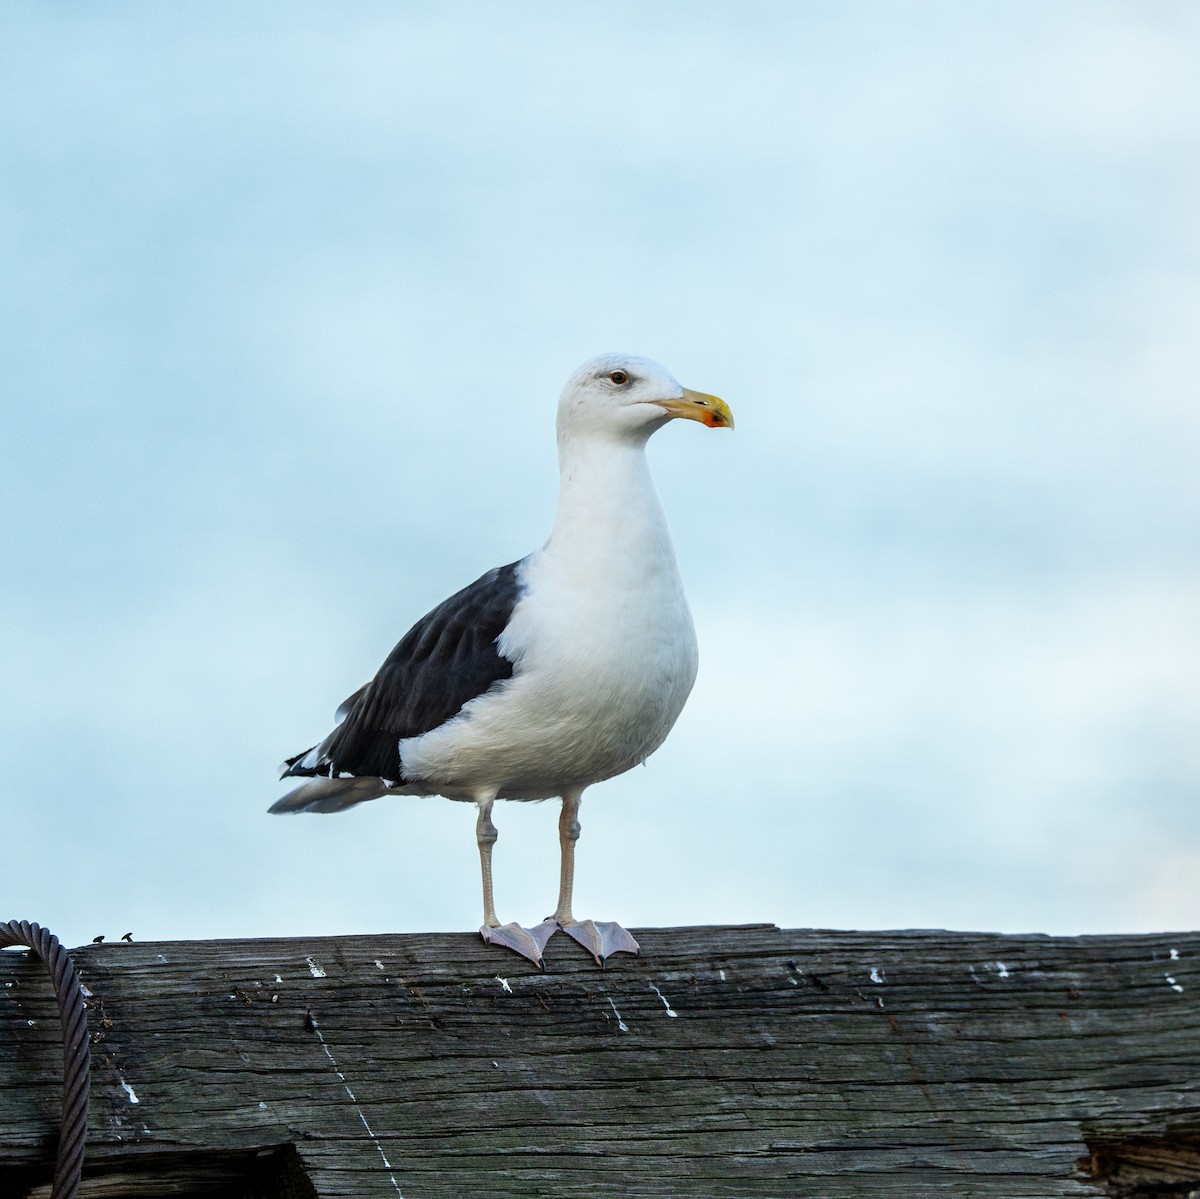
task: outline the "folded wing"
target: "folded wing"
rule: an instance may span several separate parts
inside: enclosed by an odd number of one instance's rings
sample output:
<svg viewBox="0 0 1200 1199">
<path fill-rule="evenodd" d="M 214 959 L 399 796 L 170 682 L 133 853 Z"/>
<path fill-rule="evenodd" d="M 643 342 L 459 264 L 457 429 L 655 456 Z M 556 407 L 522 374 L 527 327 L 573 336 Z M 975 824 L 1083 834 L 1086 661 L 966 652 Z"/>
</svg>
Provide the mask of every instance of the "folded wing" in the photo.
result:
<svg viewBox="0 0 1200 1199">
<path fill-rule="evenodd" d="M 498 651 L 497 640 L 507 625 L 522 591 L 520 577 L 523 560 L 490 571 L 428 613 L 397 644 L 372 681 L 355 693 L 338 710 L 339 724 L 321 744 L 285 762 L 282 776 L 345 781 L 345 802 L 332 802 L 335 796 L 326 794 L 323 806 L 329 810 L 383 793 L 384 787 L 372 788 L 370 796 L 352 780 L 372 778 L 399 784 L 406 782 L 398 742 L 433 730 L 454 717 L 465 704 L 512 676 L 514 663 Z M 316 806 L 304 800 L 302 787 L 274 805 L 272 811 L 302 810 Z"/>
</svg>

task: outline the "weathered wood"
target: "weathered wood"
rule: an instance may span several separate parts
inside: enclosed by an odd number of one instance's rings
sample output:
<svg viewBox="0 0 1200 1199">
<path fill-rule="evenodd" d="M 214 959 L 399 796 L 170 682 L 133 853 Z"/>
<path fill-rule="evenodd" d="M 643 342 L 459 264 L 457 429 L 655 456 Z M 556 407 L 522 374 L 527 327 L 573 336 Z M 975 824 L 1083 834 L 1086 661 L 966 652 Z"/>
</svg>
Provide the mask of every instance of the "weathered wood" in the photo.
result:
<svg viewBox="0 0 1200 1199">
<path fill-rule="evenodd" d="M 984 1196 L 1186 1195 L 1200 1185 L 1200 934 L 1059 938 L 931 932 L 839 933 L 752 927 L 637 931 L 644 956 L 612 961 L 603 972 L 563 936 L 550 942 L 546 974 L 467 935 L 97 945 L 73 951 L 89 996 L 93 1049 L 93 1094 L 85 1197 L 148 1196 L 491 1197 Z M 44 1195 L 52 1167 L 60 1063 L 57 1018 L 41 967 L 10 951 L 0 956 L 0 1196 Z"/>
</svg>

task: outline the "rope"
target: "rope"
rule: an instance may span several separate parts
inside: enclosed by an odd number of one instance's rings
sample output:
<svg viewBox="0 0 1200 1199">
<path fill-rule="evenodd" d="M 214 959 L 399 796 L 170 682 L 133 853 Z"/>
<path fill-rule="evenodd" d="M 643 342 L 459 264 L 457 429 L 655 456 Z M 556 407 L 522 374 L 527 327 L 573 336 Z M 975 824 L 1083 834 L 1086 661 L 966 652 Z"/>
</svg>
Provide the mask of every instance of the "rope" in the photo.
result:
<svg viewBox="0 0 1200 1199">
<path fill-rule="evenodd" d="M 86 1140 L 90 1054 L 86 1013 L 77 973 L 69 955 L 56 936 L 35 923 L 14 921 L 0 924 L 0 946 L 26 945 L 43 960 L 50 973 L 59 1007 L 63 1026 L 64 1070 L 62 1118 L 57 1160 L 50 1199 L 76 1199 L 79 1189 Z"/>
</svg>

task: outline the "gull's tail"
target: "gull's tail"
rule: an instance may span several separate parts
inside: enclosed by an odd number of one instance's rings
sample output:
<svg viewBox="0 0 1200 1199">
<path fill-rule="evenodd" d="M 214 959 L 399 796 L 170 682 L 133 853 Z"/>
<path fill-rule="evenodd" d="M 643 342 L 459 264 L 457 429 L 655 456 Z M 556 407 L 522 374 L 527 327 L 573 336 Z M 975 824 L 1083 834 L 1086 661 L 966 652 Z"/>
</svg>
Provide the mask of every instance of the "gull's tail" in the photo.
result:
<svg viewBox="0 0 1200 1199">
<path fill-rule="evenodd" d="M 380 777 L 359 777 L 331 778 L 323 776 L 313 776 L 278 800 L 268 810 L 276 815 L 303 812 L 316 812 L 327 813 L 341 811 L 356 804 L 385 795 L 389 789 Z"/>
</svg>

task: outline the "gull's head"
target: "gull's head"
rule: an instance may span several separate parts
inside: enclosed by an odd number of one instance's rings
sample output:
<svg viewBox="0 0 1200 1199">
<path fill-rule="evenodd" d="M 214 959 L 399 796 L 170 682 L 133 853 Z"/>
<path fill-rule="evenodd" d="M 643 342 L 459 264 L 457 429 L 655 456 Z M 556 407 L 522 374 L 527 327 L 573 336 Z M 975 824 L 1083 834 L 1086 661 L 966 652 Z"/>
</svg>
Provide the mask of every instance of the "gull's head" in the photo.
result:
<svg viewBox="0 0 1200 1199">
<path fill-rule="evenodd" d="M 685 388 L 662 366 L 647 358 L 623 354 L 605 354 L 591 360 L 579 368 L 563 388 L 558 407 L 559 436 L 605 436 L 619 440 L 642 442 L 657 429 L 673 418 L 693 419 L 712 427 L 734 427 L 730 408 L 717 397 Z"/>
</svg>

